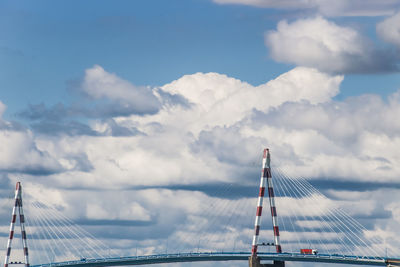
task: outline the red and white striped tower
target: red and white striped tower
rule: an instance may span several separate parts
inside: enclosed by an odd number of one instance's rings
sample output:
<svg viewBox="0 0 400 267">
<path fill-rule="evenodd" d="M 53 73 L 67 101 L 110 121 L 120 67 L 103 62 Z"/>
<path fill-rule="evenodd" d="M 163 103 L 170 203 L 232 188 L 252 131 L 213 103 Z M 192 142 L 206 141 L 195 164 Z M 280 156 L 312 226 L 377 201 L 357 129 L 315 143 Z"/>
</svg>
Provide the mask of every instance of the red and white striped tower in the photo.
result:
<svg viewBox="0 0 400 267">
<path fill-rule="evenodd" d="M 12 217 L 10 227 L 10 233 L 9 238 L 7 243 L 7 247 L 4 264 L 4 267 L 8 267 L 10 258 L 12 241 L 14 236 L 14 227 L 16 222 L 17 214 L 17 210 L 19 214 L 19 215 L 21 231 L 21 235 L 22 239 L 24 255 L 25 267 L 29 267 L 28 249 L 26 236 L 24 216 L 22 204 L 22 188 L 20 182 L 17 182 L 16 185 L 15 197 L 15 201 L 12 213 Z"/>
<path fill-rule="evenodd" d="M 267 184 L 268 190 L 270 206 L 273 226 L 274 234 L 274 240 L 276 248 L 276 253 L 281 253 L 282 251 L 279 238 L 279 229 L 278 225 L 276 208 L 275 203 L 273 185 L 270 164 L 270 156 L 269 149 L 264 149 L 262 165 L 262 171 L 261 178 L 259 195 L 255 223 L 255 233 L 253 238 L 252 249 L 252 256 L 257 256 L 258 243 L 261 220 L 262 211 L 264 195 L 265 193 L 265 188 Z"/>
</svg>

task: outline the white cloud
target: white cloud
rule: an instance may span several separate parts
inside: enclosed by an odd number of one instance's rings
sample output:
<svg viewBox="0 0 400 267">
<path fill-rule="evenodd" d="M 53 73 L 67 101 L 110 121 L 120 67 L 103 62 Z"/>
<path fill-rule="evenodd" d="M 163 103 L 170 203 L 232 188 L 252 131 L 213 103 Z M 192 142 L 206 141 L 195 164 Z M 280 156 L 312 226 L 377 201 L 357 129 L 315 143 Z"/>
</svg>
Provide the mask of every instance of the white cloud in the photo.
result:
<svg viewBox="0 0 400 267">
<path fill-rule="evenodd" d="M 299 175 L 311 177 L 335 177 L 342 180 L 358 180 L 376 182 L 375 177 L 379 177 L 379 182 L 397 182 L 400 172 L 398 165 L 400 161 L 395 148 L 400 140 L 398 132 L 400 125 L 393 119 L 400 115 L 400 102 L 397 92 L 385 102 L 378 96 L 361 96 L 352 98 L 344 102 L 333 102 L 314 105 L 306 103 L 287 103 L 263 115 L 259 114 L 253 117 L 253 123 L 242 128 L 242 134 L 246 137 L 263 137 L 272 142 L 271 146 L 275 146 L 274 151 L 284 158 L 292 158 L 291 163 L 283 163 L 291 165 L 292 175 Z M 294 158 L 301 159 L 296 164 Z M 308 174 L 303 173 L 307 169 Z M 293 164 L 298 167 L 293 168 Z"/>
<path fill-rule="evenodd" d="M 12 124 L 9 122 L 3 119 L 3 115 L 5 111 L 7 108 L 7 107 L 4 103 L 0 101 L 0 129 L 12 128 Z"/>
<path fill-rule="evenodd" d="M 237 4 L 246 5 L 263 8 L 291 9 L 296 10 L 311 10 L 317 13 L 327 16 L 376 16 L 389 15 L 393 14 L 393 10 L 396 10 L 400 5 L 398 1 L 394 0 L 383 0 L 379 1 L 369 0 L 338 0 L 334 1 L 326 0 L 252 0 L 214 0 L 215 3 L 222 4 Z"/>
<path fill-rule="evenodd" d="M 5 110 L 6 110 L 6 108 L 5 104 L 0 101 L 0 119 L 1 119 L 3 115 Z"/>
<path fill-rule="evenodd" d="M 124 203 L 118 202 L 113 203 L 109 200 L 114 198 L 111 195 L 103 199 L 103 201 L 99 201 L 99 199 L 95 199 L 92 203 L 88 203 L 86 207 L 86 218 L 91 219 L 96 219 L 117 220 L 115 219 L 132 220 L 146 221 L 150 220 L 150 216 L 146 210 L 139 204 L 135 202 Z M 114 209 L 115 206 L 125 207 L 122 209 Z"/>
<path fill-rule="evenodd" d="M 289 175 L 309 177 L 316 179 L 333 177 L 336 181 L 380 183 L 398 183 L 400 160 L 397 149 L 400 145 L 399 124 L 397 119 L 400 115 L 400 92 L 384 100 L 377 96 L 360 96 L 341 101 L 332 100 L 338 93 L 343 76 L 323 73 L 314 68 L 298 67 L 258 87 L 218 73 L 198 73 L 185 76 L 161 87 L 163 91 L 188 99 L 189 105 L 162 105 L 157 113 L 113 118 L 113 124 L 128 129 L 137 129 L 141 134 L 126 136 L 61 136 L 49 137 L 28 132 L 18 133 L 0 130 L 4 142 L 12 144 L 9 151 L 1 152 L 0 164 L 12 166 L 20 165 L 20 172 L 31 162 L 49 164 L 54 161 L 62 166 L 64 171 L 50 175 L 24 175 L 25 189 L 32 188 L 33 195 L 56 204 L 70 217 L 87 221 L 94 233 L 119 247 L 118 238 L 126 239 L 121 253 L 135 253 L 132 248 L 139 244 L 139 252 L 152 253 L 166 250 L 167 236 L 171 245 L 181 243 L 196 246 L 194 229 L 204 228 L 203 237 L 219 248 L 224 244 L 210 231 L 226 231 L 226 242 L 246 248 L 251 242 L 256 200 L 248 198 L 226 199 L 211 197 L 199 192 L 177 189 L 195 185 L 217 182 L 251 184 L 258 182 L 261 152 L 264 147 L 270 147 L 275 167 L 278 163 Z M 95 84 L 87 88 L 93 97 L 104 97 L 118 101 L 134 86 L 113 74 L 106 73 L 97 67 L 102 78 L 94 77 Z M 348 210 L 358 216 L 373 216 L 381 206 L 378 201 L 369 198 L 357 206 L 369 205 L 363 212 L 353 209 Z M 138 221 L 147 225 L 133 225 L 121 231 L 120 226 L 95 224 L 100 222 L 107 223 L 109 219 L 125 223 Z M 398 220 L 398 197 L 393 195 L 384 202 Z M 109 126 L 107 121 L 93 120 L 90 127 L 106 133 Z M 378 229 L 390 233 L 398 231 L 390 225 L 392 218 L 384 218 Z M 221 229 L 209 229 L 203 211 L 211 214 Z M 345 205 L 357 200 L 356 196 L 350 199 L 338 193 L 334 202 Z M 222 228 L 230 217 L 237 223 L 237 228 Z M 121 90 L 109 92 L 110 84 L 123 85 Z M 18 171 L 9 175 L 14 182 L 18 177 Z M 312 210 L 313 200 L 303 203 Z M 280 209 L 282 215 L 290 214 L 287 209 Z M 79 161 L 88 168 L 76 168 Z M 331 202 L 326 201 L 321 211 Z"/>
<path fill-rule="evenodd" d="M 101 66 L 95 64 L 95 66 L 85 71 L 85 76 L 81 86 L 83 91 L 89 96 L 95 99 L 100 99 L 104 98 L 112 101 L 116 101 L 116 105 L 122 105 L 122 107 L 137 113 L 153 113 L 157 112 L 160 106 L 160 103 L 151 88 L 135 86 L 114 74 L 106 72 Z"/>
<path fill-rule="evenodd" d="M 179 120 L 182 125 L 187 119 L 191 131 L 195 133 L 207 127 L 220 126 L 230 126 L 242 119 L 254 109 L 265 111 L 272 107 L 278 106 L 286 101 L 309 101 L 312 103 L 318 103 L 328 101 L 339 92 L 339 86 L 343 79 L 343 76 L 331 76 L 313 69 L 299 67 L 281 75 L 277 78 L 259 86 L 252 86 L 244 82 L 215 73 L 204 74 L 200 73 L 185 76 L 180 79 L 162 87 L 165 91 L 182 95 L 196 105 L 193 108 L 183 113 L 190 116 Z M 168 115 L 174 120 L 182 115 L 174 112 Z"/>
<path fill-rule="evenodd" d="M 45 151 L 38 149 L 34 135 L 32 132 L 21 127 L 16 127 L 11 123 L 3 119 L 2 115 L 6 109 L 6 107 L 0 100 L 0 172 L 10 172 L 34 174 L 49 174 L 58 172 L 63 170 L 63 166 L 58 161 Z"/>
<path fill-rule="evenodd" d="M 391 43 L 395 45 L 400 49 L 400 12 L 392 16 L 387 18 L 381 22 L 377 24 L 377 32 L 380 37 L 385 41 L 389 43 Z"/>
<path fill-rule="evenodd" d="M 62 166 L 52 157 L 47 153 L 39 150 L 36 145 L 34 138 L 31 132 L 13 131 L 4 130 L 0 132 L 0 143 L 3 144 L 0 148 L 0 170 L 11 172 L 34 173 L 45 174 L 62 171 Z"/>
<path fill-rule="evenodd" d="M 95 137 L 83 136 L 61 137 L 57 139 L 37 138 L 38 147 L 62 159 L 61 164 L 71 171 L 51 176 L 58 184 L 68 188 L 80 186 L 102 188 L 118 188 L 122 186 L 185 184 L 204 182 L 236 180 L 253 168 L 248 165 L 257 160 L 258 151 L 268 144 L 279 159 L 295 173 L 313 178 L 334 176 L 344 180 L 374 180 L 368 173 L 375 172 L 384 181 L 394 182 L 400 171 L 396 152 L 390 144 L 397 143 L 397 135 L 400 125 L 396 122 L 400 112 L 398 94 L 393 95 L 387 102 L 376 96 L 361 96 L 340 102 L 331 100 L 338 92 L 343 76 L 335 76 L 322 73 L 314 69 L 298 67 L 264 84 L 256 86 L 216 73 L 187 75 L 162 87 L 164 91 L 185 97 L 191 103 L 189 107 L 165 105 L 157 114 L 147 116 L 135 115 L 115 119 L 114 123 L 127 129 L 137 129 L 143 134 L 116 138 L 112 136 Z M 75 168 L 77 158 L 71 155 L 85 155 L 91 167 L 83 172 Z M 102 122 L 93 122 L 94 129 L 108 127 Z M 366 162 L 368 167 L 361 166 Z"/>
<path fill-rule="evenodd" d="M 317 17 L 310 19 L 300 19 L 291 23 L 284 21 L 279 22 L 276 31 L 270 31 L 265 34 L 265 43 L 269 50 L 271 57 L 280 62 L 290 63 L 302 66 L 313 67 L 323 71 L 339 73 L 356 72 L 376 72 L 389 71 L 395 69 L 393 61 L 385 53 L 374 50 L 372 43 L 361 35 L 355 30 L 349 27 L 340 26 L 321 17 Z"/>
</svg>

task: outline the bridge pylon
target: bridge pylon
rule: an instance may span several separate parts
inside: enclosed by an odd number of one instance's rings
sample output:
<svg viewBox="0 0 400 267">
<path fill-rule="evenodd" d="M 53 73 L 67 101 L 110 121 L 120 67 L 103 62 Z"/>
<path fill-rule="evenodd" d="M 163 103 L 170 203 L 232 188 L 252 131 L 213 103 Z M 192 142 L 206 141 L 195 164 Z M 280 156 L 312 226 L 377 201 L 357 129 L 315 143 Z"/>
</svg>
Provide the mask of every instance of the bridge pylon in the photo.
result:
<svg viewBox="0 0 400 267">
<path fill-rule="evenodd" d="M 273 261 L 273 263 L 272 264 L 268 264 L 264 263 L 263 264 L 259 261 L 261 260 L 260 257 L 256 256 L 250 256 L 249 259 L 249 267 L 283 267 L 285 266 L 285 262 L 283 261 Z"/>
<path fill-rule="evenodd" d="M 20 264 L 21 262 L 16 263 L 12 262 L 9 262 L 10 257 L 11 253 L 11 248 L 12 242 L 14 235 L 14 229 L 17 218 L 17 213 L 19 214 L 19 218 L 21 231 L 21 235 L 23 247 L 24 257 L 24 261 L 25 267 L 29 267 L 29 259 L 28 254 L 27 237 L 25 227 L 25 222 L 22 204 L 22 190 L 21 183 L 17 182 L 16 184 L 15 199 L 10 226 L 10 232 L 7 244 L 7 247 L 4 264 L 4 267 L 8 267 L 9 264 Z"/>
<path fill-rule="evenodd" d="M 280 243 L 280 238 L 276 207 L 272 178 L 270 162 L 271 160 L 270 153 L 267 147 L 263 152 L 263 156 L 261 177 L 259 195 L 258 199 L 256 215 L 255 224 L 255 232 L 253 237 L 252 248 L 252 255 L 249 259 L 249 267 L 259 267 L 274 266 L 278 267 L 280 266 L 284 266 L 284 261 L 276 261 L 272 264 L 261 264 L 260 259 L 257 255 L 259 237 L 259 233 L 261 225 L 261 218 L 263 205 L 263 201 L 266 187 L 267 185 L 270 209 L 272 219 L 274 238 L 274 244 L 276 248 L 276 253 L 281 253 L 282 249 Z"/>
</svg>

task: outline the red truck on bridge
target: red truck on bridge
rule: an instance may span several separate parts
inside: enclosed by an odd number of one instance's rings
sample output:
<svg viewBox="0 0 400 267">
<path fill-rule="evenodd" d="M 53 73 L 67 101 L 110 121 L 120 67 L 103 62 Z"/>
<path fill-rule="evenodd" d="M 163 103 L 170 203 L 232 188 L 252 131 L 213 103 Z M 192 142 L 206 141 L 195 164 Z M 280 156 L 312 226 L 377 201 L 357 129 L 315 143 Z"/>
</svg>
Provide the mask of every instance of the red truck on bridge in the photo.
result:
<svg viewBox="0 0 400 267">
<path fill-rule="evenodd" d="M 316 255 L 318 254 L 318 250 L 314 249 L 300 249 L 300 253 L 302 254 L 311 255 Z"/>
</svg>

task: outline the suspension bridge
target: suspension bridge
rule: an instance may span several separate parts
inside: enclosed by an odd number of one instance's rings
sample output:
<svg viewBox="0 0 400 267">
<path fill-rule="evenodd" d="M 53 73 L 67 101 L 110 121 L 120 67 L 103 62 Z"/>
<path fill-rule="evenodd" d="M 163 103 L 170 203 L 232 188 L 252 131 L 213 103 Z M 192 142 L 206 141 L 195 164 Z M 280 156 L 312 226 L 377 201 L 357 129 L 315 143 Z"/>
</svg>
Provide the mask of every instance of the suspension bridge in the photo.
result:
<svg viewBox="0 0 400 267">
<path fill-rule="evenodd" d="M 5 254 L 4 267 L 21 264 L 27 267 L 67 267 L 112 266 L 214 261 L 247 261 L 250 267 L 284 267 L 286 262 L 313 262 L 355 265 L 390 266 L 400 266 L 400 253 L 398 248 L 391 246 L 340 208 L 316 189 L 305 178 L 288 176 L 284 170 L 278 168 L 272 170 L 269 149 L 264 149 L 261 176 L 256 205 L 254 197 L 227 197 L 216 203 L 216 198 L 209 198 L 209 203 L 205 205 L 202 212 L 188 216 L 189 223 L 166 240 L 165 250 L 156 254 L 155 244 L 142 245 L 139 254 L 137 246 L 135 255 L 121 255 L 118 250 L 110 247 L 64 215 L 61 209 L 39 201 L 32 197 L 24 207 L 28 215 L 24 214 L 21 183 L 17 181 L 9 233 Z M 19 260 L 12 260 L 12 253 L 17 254 L 18 248 L 13 247 L 13 239 L 21 239 Z M 222 191 L 226 193 L 234 187 L 230 183 Z M 261 216 L 270 218 L 261 224 Z M 19 222 L 19 231 L 15 228 Z M 226 249 L 233 244 L 232 249 Z M 128 248 L 129 253 L 134 248 Z M 168 246 L 168 241 L 173 244 Z"/>
</svg>

